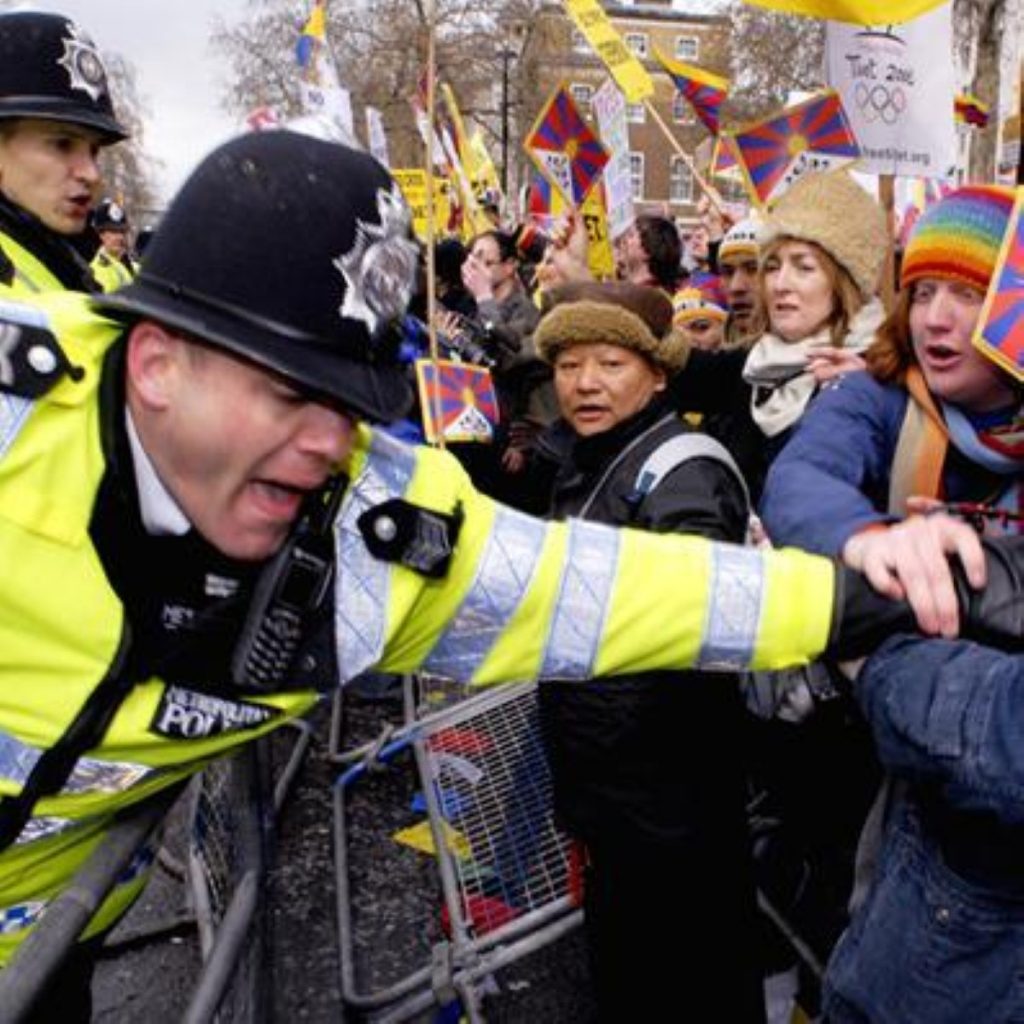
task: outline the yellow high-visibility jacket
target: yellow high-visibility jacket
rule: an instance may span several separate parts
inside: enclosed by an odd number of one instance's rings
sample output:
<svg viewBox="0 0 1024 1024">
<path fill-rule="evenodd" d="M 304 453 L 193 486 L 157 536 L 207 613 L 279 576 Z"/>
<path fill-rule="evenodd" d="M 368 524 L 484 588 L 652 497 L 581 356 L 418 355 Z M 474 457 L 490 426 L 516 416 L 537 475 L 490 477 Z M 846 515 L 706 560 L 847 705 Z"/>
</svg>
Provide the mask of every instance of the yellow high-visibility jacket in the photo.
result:
<svg viewBox="0 0 1024 1024">
<path fill-rule="evenodd" d="M 794 551 L 760 552 L 692 538 L 623 531 L 580 521 L 547 524 L 503 507 L 476 492 L 456 460 L 442 451 L 407 446 L 381 432 L 361 426 L 348 468 L 350 480 L 336 520 L 335 635 L 343 680 L 374 664 L 399 673 L 417 668 L 479 685 L 538 677 L 570 679 L 691 666 L 775 668 L 807 662 L 822 652 L 830 634 L 835 582 L 832 562 Z M 81 377 L 66 376 L 35 401 L 0 389 L 0 794 L 17 794 L 40 753 L 59 740 L 80 707 L 118 658 L 124 639 L 125 609 L 106 576 L 89 534 L 90 519 L 106 463 L 100 437 L 100 381 L 103 356 L 122 328 L 91 310 L 87 295 L 58 291 L 27 305 L 0 304 L 0 323 L 47 325 Z M 215 698 L 152 678 L 137 680 L 97 747 L 81 759 L 61 793 L 40 800 L 18 843 L 0 854 L 0 963 L 5 962 L 43 909 L 100 841 L 112 813 L 199 770 L 211 759 L 311 709 L 317 695 L 307 691 Z M 357 522 L 362 512 L 393 496 L 445 514 L 460 510 L 462 522 L 447 575 L 437 580 L 370 555 Z M 144 871 L 116 887 L 90 925 L 89 934 L 107 926 L 142 888 Z M 170 715 L 217 723 L 217 728 L 159 730 L 155 724 Z"/>
<path fill-rule="evenodd" d="M 53 272 L 33 253 L 2 231 L 0 231 L 0 249 L 14 267 L 14 280 L 8 285 L 0 285 L 0 297 L 19 299 L 54 290 L 65 290 L 65 286 Z"/>
<path fill-rule="evenodd" d="M 135 276 L 134 263 L 131 268 L 122 261 L 111 257 L 102 247 L 96 254 L 90 265 L 93 275 L 104 292 L 111 292 L 130 283 Z"/>
</svg>

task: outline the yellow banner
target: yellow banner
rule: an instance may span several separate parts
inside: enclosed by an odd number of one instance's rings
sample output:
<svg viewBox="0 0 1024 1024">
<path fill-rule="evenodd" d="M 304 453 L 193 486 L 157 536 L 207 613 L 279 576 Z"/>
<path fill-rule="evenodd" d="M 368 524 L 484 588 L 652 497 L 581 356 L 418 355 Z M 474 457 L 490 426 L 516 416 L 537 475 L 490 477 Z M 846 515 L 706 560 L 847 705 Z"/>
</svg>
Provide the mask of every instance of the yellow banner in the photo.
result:
<svg viewBox="0 0 1024 1024">
<path fill-rule="evenodd" d="M 463 233 L 467 241 L 479 233 L 492 229 L 494 225 L 480 206 L 474 191 L 474 182 L 476 175 L 475 157 L 466 134 L 461 114 L 454 94 L 447 83 L 441 83 L 441 91 L 450 116 L 450 121 L 455 133 L 455 143 L 458 150 L 455 171 L 456 182 L 461 199 L 461 204 L 463 211 Z"/>
<path fill-rule="evenodd" d="M 501 192 L 498 172 L 488 151 L 481 131 L 478 127 L 470 139 L 470 148 L 473 155 L 474 173 L 472 180 L 475 195 L 479 202 L 486 191 L 496 196 L 500 196 Z"/>
<path fill-rule="evenodd" d="M 407 169 L 394 169 L 390 172 L 397 182 L 410 209 L 415 233 L 422 242 L 427 239 L 427 179 L 426 172 L 418 167 Z M 434 176 L 434 233 L 436 238 L 446 233 L 450 213 L 449 184 L 443 177 Z"/>
<path fill-rule="evenodd" d="M 654 83 L 642 64 L 629 50 L 610 21 L 598 0 L 564 0 L 567 13 L 603 62 L 630 103 L 639 103 L 654 94 Z"/>
<path fill-rule="evenodd" d="M 614 260 L 610 235 L 608 228 L 603 183 L 599 183 L 589 193 L 583 203 L 580 212 L 587 230 L 589 243 L 588 248 L 588 265 L 593 275 L 598 279 L 610 279 L 614 277 Z"/>
<path fill-rule="evenodd" d="M 614 261 L 611 238 L 608 226 L 603 183 L 599 181 L 586 197 L 579 211 L 587 231 L 588 239 L 587 260 L 590 271 L 597 280 L 614 279 Z M 552 188 L 548 215 L 555 220 L 565 216 L 569 208 L 568 203 L 558 189 Z"/>
<path fill-rule="evenodd" d="M 787 13 L 864 25 L 883 25 L 903 23 L 914 19 L 946 2 L 946 0 L 744 0 L 753 5 Z"/>
</svg>

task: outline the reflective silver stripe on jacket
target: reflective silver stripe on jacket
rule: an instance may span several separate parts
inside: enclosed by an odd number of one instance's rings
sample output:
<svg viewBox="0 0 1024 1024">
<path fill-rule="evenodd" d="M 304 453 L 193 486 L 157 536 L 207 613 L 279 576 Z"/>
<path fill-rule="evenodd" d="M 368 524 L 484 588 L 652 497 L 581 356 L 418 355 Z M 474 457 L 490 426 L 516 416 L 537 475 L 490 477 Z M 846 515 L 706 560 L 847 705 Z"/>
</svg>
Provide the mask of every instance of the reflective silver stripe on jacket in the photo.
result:
<svg viewBox="0 0 1024 1024">
<path fill-rule="evenodd" d="M 543 522 L 499 505 L 484 551 L 477 566 L 476 575 L 457 612 L 424 662 L 425 673 L 461 681 L 469 681 L 482 664 L 524 596 L 537 567 L 546 533 L 546 526 Z"/>
<path fill-rule="evenodd" d="M 747 668 L 753 658 L 758 632 L 764 588 L 764 559 L 759 551 L 715 543 L 711 547 L 709 612 L 696 665 L 701 668 L 733 670 Z"/>
<path fill-rule="evenodd" d="M 608 610 L 610 596 L 617 571 L 620 540 L 619 532 L 607 526 L 573 519 L 568 522 L 569 536 L 561 587 L 555 606 L 552 624 L 542 664 L 541 677 L 549 679 L 587 679 L 593 677 L 593 669 Z"/>
<path fill-rule="evenodd" d="M 4 908 L 0 908 L 0 935 L 12 934 L 25 929 L 34 924 L 50 901 L 30 901 L 25 903 Z"/>
<path fill-rule="evenodd" d="M 14 842 L 16 846 L 26 844 L 54 836 L 79 826 L 89 819 L 74 819 L 51 816 L 29 818 Z"/>
<path fill-rule="evenodd" d="M 20 432 L 34 404 L 28 399 L 8 394 L 0 393 L 0 459 L 4 456 Z"/>
<path fill-rule="evenodd" d="M 80 758 L 61 792 L 70 794 L 95 792 L 116 793 L 125 791 L 144 779 L 156 774 L 158 770 L 147 766 L 128 762 L 105 761 L 89 758 Z M 42 753 L 39 749 L 26 744 L 7 733 L 0 731 L 0 776 L 22 786 Z"/>
<path fill-rule="evenodd" d="M 0 387 L 14 384 L 14 371 L 10 362 L 9 351 L 20 339 L 20 332 L 15 325 L 20 324 L 49 329 L 49 322 L 44 312 L 14 300 L 2 299 L 0 303 Z M 34 404 L 32 400 L 0 390 L 0 459 L 4 456 L 20 432 Z"/>
<path fill-rule="evenodd" d="M 413 449 L 381 432 L 374 432 L 368 456 L 361 473 L 349 486 L 340 508 L 335 528 L 335 547 L 338 567 L 335 583 L 335 622 L 338 666 L 341 682 L 347 681 L 378 662 L 383 653 L 392 564 L 374 558 L 367 549 L 357 525 L 358 518 L 369 508 L 386 500 L 403 496 L 412 478 L 415 467 L 415 453 Z"/>
</svg>

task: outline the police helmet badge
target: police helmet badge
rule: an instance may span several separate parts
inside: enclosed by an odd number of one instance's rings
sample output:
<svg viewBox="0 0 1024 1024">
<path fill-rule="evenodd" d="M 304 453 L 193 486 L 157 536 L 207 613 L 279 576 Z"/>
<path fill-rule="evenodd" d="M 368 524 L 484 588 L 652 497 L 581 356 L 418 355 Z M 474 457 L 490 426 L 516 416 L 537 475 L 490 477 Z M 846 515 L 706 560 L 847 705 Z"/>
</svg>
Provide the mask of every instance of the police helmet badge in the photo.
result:
<svg viewBox="0 0 1024 1024">
<path fill-rule="evenodd" d="M 64 53 L 57 63 L 65 68 L 68 74 L 71 88 L 85 91 L 94 102 L 108 91 L 106 69 L 99 55 L 97 47 L 90 37 L 72 23 L 68 22 L 67 28 L 70 35 L 63 38 Z"/>
<path fill-rule="evenodd" d="M 350 250 L 332 261 L 345 279 L 346 289 L 344 299 L 338 311 L 340 316 L 364 322 L 372 338 L 376 335 L 379 327 L 399 317 L 405 312 L 414 290 L 418 252 L 416 245 L 409 238 L 410 213 L 396 185 L 389 192 L 381 188 L 376 195 L 379 224 L 373 224 L 357 218 L 355 239 Z"/>
</svg>

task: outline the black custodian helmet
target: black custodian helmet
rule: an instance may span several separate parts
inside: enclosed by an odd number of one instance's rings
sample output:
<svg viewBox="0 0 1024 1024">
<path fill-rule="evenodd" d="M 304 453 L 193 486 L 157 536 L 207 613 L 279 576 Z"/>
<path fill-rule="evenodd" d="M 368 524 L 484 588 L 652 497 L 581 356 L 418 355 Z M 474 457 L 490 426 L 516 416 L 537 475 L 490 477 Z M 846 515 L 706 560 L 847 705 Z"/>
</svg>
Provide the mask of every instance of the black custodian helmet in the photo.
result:
<svg viewBox="0 0 1024 1024">
<path fill-rule="evenodd" d="M 114 199 L 107 198 L 100 201 L 92 212 L 92 225 L 96 231 L 106 231 L 127 232 L 130 226 L 127 214 L 123 206 Z"/>
<path fill-rule="evenodd" d="M 419 252 L 409 233 L 410 215 L 396 184 L 379 163 L 364 152 L 288 130 L 275 130 L 243 135 L 214 150 L 191 175 L 169 207 L 147 251 L 141 271 L 132 283 L 110 294 L 93 296 L 95 304 L 116 314 L 150 318 L 280 373 L 304 390 L 332 399 L 371 419 L 386 422 L 404 415 L 412 396 L 398 359 L 394 326 L 405 311 L 414 289 Z"/>
<path fill-rule="evenodd" d="M 127 133 L 116 119 L 110 95 L 106 71 L 93 40 L 71 21 L 60 15 L 27 11 L 0 14 L 0 119 L 37 118 L 81 125 L 98 131 L 107 145 L 127 137 Z"/>
</svg>

